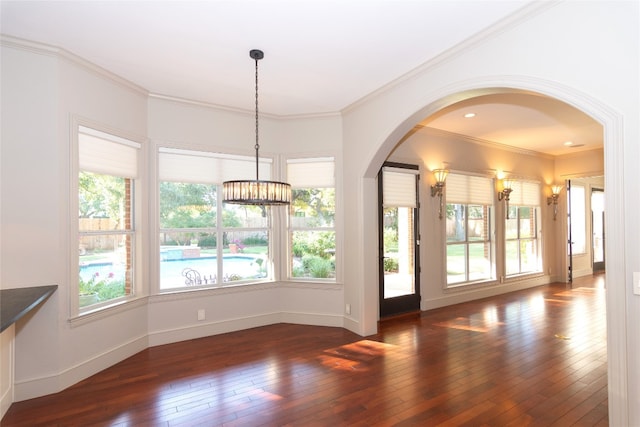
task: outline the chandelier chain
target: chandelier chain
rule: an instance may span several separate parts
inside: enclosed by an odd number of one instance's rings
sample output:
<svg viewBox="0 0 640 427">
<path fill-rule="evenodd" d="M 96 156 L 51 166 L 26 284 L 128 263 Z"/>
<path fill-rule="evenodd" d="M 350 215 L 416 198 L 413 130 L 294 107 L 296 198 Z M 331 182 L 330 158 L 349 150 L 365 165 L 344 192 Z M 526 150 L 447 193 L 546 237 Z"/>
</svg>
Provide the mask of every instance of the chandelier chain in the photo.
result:
<svg viewBox="0 0 640 427">
<path fill-rule="evenodd" d="M 258 58 L 255 58 L 255 137 L 256 143 L 255 141 L 256 161 L 256 180 L 260 179 L 259 178 L 259 122 L 258 99 Z"/>
</svg>

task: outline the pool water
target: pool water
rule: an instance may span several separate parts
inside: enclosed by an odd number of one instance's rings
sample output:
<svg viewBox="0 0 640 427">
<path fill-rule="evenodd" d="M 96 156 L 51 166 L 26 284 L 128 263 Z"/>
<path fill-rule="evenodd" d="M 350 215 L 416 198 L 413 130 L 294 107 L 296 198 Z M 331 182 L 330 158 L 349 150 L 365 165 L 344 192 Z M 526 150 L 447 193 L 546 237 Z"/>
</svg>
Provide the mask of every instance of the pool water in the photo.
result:
<svg viewBox="0 0 640 427">
<path fill-rule="evenodd" d="M 264 259 L 260 256 L 234 255 L 223 256 L 223 281 L 217 281 L 217 257 L 205 257 L 174 260 L 164 260 L 160 262 L 160 289 L 179 287 L 204 285 L 230 281 L 262 278 L 267 276 L 266 269 L 261 269 L 259 259 Z M 116 278 L 124 277 L 125 264 L 115 264 L 108 262 L 80 266 L 80 276 L 84 281 L 88 280 L 97 273 L 100 279 L 109 277 L 111 275 Z"/>
</svg>

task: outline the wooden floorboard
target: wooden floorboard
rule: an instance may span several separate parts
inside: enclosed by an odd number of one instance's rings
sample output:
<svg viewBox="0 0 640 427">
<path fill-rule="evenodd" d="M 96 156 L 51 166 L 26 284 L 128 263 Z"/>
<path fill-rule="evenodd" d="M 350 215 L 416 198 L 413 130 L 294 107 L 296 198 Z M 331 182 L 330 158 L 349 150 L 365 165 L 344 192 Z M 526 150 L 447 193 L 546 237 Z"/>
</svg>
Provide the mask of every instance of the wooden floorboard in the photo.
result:
<svg viewBox="0 0 640 427">
<path fill-rule="evenodd" d="M 608 426 L 606 331 L 604 275 L 577 279 L 572 286 L 555 284 L 379 322 L 379 334 L 364 338 L 340 328 L 280 324 L 155 347 L 145 350 L 57 394 L 12 404 L 0 425 L 7 426 L 346 426 Z"/>
</svg>

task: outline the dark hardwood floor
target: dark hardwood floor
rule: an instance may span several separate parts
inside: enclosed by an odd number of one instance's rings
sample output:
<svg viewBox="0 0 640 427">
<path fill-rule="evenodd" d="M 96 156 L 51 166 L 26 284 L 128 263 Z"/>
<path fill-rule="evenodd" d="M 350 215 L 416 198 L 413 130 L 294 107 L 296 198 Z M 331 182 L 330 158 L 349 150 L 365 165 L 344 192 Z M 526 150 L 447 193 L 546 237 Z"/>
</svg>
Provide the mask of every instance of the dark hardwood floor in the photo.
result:
<svg viewBox="0 0 640 427">
<path fill-rule="evenodd" d="M 492 298 L 383 321 L 378 335 L 363 338 L 338 328 L 280 324 L 147 349 L 55 395 L 14 403 L 1 422 L 1 426 L 172 426 L 176 425 L 229 426 L 432 426 L 436 425 L 465 426 L 608 426 L 606 332 L 604 275 L 577 279 L 571 288 L 564 284 L 555 284 Z"/>
</svg>

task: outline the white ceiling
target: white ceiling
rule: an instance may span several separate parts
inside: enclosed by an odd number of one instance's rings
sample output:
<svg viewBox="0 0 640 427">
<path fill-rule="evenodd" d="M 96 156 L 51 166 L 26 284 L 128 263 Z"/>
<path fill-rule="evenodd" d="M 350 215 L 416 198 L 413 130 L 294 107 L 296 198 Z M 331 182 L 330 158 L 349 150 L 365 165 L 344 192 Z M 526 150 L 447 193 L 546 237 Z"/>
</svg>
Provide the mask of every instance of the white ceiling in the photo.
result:
<svg viewBox="0 0 640 427">
<path fill-rule="evenodd" d="M 457 103 L 441 110 L 423 121 L 421 125 L 469 136 L 482 140 L 552 155 L 559 155 L 603 147 L 603 130 L 601 125 L 590 117 L 578 110 L 558 100 L 537 94 L 527 93 L 501 93 L 481 96 Z M 474 113 L 475 117 L 467 118 L 463 117 L 469 113 Z"/>
<path fill-rule="evenodd" d="M 263 50 L 266 56 L 259 64 L 260 112 L 279 116 L 293 116 L 336 113 L 488 28 L 532 2 L 528 0 L 284 0 L 124 1 L 14 1 L 0 0 L 1 30 L 3 34 L 60 47 L 129 80 L 154 94 L 186 99 L 251 111 L 254 101 L 254 63 L 247 52 L 255 48 Z M 553 154 L 568 150 L 561 142 L 572 140 L 583 149 L 602 146 L 602 131 L 599 125 L 567 106 L 539 96 L 500 96 L 469 100 L 462 105 L 465 112 L 472 106 L 477 115 L 473 120 L 460 119 L 460 112 L 453 107 L 427 121 L 430 126 L 490 141 Z"/>
</svg>

